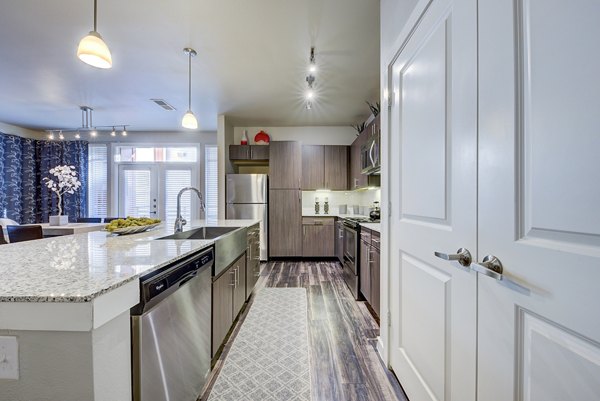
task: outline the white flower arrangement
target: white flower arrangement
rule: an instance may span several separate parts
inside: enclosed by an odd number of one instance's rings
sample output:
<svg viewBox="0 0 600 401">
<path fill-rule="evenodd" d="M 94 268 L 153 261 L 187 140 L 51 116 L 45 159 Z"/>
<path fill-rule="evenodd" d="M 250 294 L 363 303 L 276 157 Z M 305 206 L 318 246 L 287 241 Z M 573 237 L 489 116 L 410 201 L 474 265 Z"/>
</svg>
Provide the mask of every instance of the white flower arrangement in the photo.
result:
<svg viewBox="0 0 600 401">
<path fill-rule="evenodd" d="M 55 177 L 51 178 L 44 178 L 47 188 L 57 194 L 58 200 L 58 216 L 62 216 L 62 196 L 65 194 L 73 194 L 81 187 L 81 183 L 77 177 L 77 173 L 74 166 L 62 165 L 49 169 L 49 173 Z"/>
</svg>

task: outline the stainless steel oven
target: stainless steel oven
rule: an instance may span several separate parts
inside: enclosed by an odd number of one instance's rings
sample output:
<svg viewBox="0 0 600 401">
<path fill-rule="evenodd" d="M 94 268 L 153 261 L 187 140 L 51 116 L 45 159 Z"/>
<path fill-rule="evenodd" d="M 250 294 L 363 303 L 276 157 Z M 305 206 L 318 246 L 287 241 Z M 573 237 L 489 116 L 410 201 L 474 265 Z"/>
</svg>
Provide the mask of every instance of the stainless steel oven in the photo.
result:
<svg viewBox="0 0 600 401">
<path fill-rule="evenodd" d="M 356 223 L 349 220 L 343 220 L 344 228 L 344 245 L 343 278 L 353 295 L 355 299 L 358 299 L 359 283 L 358 269 L 359 251 L 359 225 Z"/>
</svg>

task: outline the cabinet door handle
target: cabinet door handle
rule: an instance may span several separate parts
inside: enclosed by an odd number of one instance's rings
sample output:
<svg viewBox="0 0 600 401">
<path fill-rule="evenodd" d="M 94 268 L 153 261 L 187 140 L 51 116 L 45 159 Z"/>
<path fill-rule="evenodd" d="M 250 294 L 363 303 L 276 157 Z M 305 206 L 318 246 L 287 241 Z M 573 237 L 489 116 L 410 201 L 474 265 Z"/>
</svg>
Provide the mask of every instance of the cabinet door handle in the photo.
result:
<svg viewBox="0 0 600 401">
<path fill-rule="evenodd" d="M 230 271 L 230 275 L 232 275 L 232 281 L 229 285 L 234 287 L 235 289 L 235 269 L 232 269 L 232 271 Z"/>
</svg>

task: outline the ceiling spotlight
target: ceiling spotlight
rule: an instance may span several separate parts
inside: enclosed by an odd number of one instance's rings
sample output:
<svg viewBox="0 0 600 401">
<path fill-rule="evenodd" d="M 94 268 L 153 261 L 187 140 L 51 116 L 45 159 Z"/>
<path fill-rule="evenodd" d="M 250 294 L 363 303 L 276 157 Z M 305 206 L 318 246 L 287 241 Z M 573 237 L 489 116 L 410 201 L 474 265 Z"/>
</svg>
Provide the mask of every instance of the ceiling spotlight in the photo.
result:
<svg viewBox="0 0 600 401">
<path fill-rule="evenodd" d="M 77 139 L 80 139 L 81 137 L 80 133 L 78 131 L 75 135 L 76 140 Z"/>
<path fill-rule="evenodd" d="M 91 131 L 90 134 L 92 137 L 96 137 L 97 135 L 97 129 L 96 131 L 95 129 Z"/>
<path fill-rule="evenodd" d="M 110 51 L 100 35 L 97 31 L 97 0 L 94 0 L 94 27 L 92 31 L 80 41 L 77 52 L 78 58 L 85 63 L 97 68 L 106 69 L 112 67 L 112 59 Z"/>
<path fill-rule="evenodd" d="M 312 90 L 308 90 L 306 94 L 306 98 L 309 100 L 314 98 L 314 92 Z"/>
<path fill-rule="evenodd" d="M 312 108 L 312 104 L 311 100 L 307 100 L 306 104 L 306 108 L 307 110 L 311 110 Z"/>
<path fill-rule="evenodd" d="M 316 48 L 312 47 L 311 48 L 309 63 L 309 71 L 310 73 L 314 73 L 318 70 L 317 69 L 315 54 L 315 49 Z"/>
<path fill-rule="evenodd" d="M 54 132 L 52 131 L 50 131 L 48 135 L 49 140 L 54 140 Z"/>
<path fill-rule="evenodd" d="M 58 136 L 60 140 L 64 140 L 64 136 L 62 132 L 62 129 L 59 133 L 59 136 Z"/>
<path fill-rule="evenodd" d="M 117 136 L 116 135 L 115 127 L 113 125 L 112 131 L 110 135 L 113 137 Z"/>
<path fill-rule="evenodd" d="M 313 75 L 309 75 L 306 77 L 306 81 L 307 83 L 309 88 L 312 88 L 315 80 L 315 77 Z"/>
<path fill-rule="evenodd" d="M 191 48 L 184 48 L 184 53 L 188 55 L 188 109 L 182 119 L 182 127 L 189 129 L 198 129 L 198 123 L 196 118 L 194 114 L 191 110 L 191 58 L 197 55 L 195 50 Z"/>
<path fill-rule="evenodd" d="M 121 134 L 123 135 L 121 136 L 127 136 L 126 126 L 123 126 L 123 129 Z"/>
</svg>

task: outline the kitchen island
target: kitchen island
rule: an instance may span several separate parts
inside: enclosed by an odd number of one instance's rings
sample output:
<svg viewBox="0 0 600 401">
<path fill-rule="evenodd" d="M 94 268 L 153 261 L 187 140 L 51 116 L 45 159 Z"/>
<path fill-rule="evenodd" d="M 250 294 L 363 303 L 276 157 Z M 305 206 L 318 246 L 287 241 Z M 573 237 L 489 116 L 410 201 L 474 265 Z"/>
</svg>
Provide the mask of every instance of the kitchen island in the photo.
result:
<svg viewBox="0 0 600 401">
<path fill-rule="evenodd" d="M 0 400 L 18 401 L 23 400 L 131 400 L 131 377 L 130 308 L 139 302 L 139 277 L 213 245 L 214 240 L 155 240 L 173 233 L 172 228 L 162 226 L 149 232 L 121 237 L 109 235 L 105 232 L 94 232 L 0 246 L 0 336 L 17 337 L 19 348 L 19 380 L 0 379 Z M 184 230 L 207 226 L 250 227 L 257 224 L 258 220 L 217 220 L 213 221 L 195 221 L 185 226 Z M 15 360 L 8 360 L 7 364 L 17 364 Z"/>
</svg>

